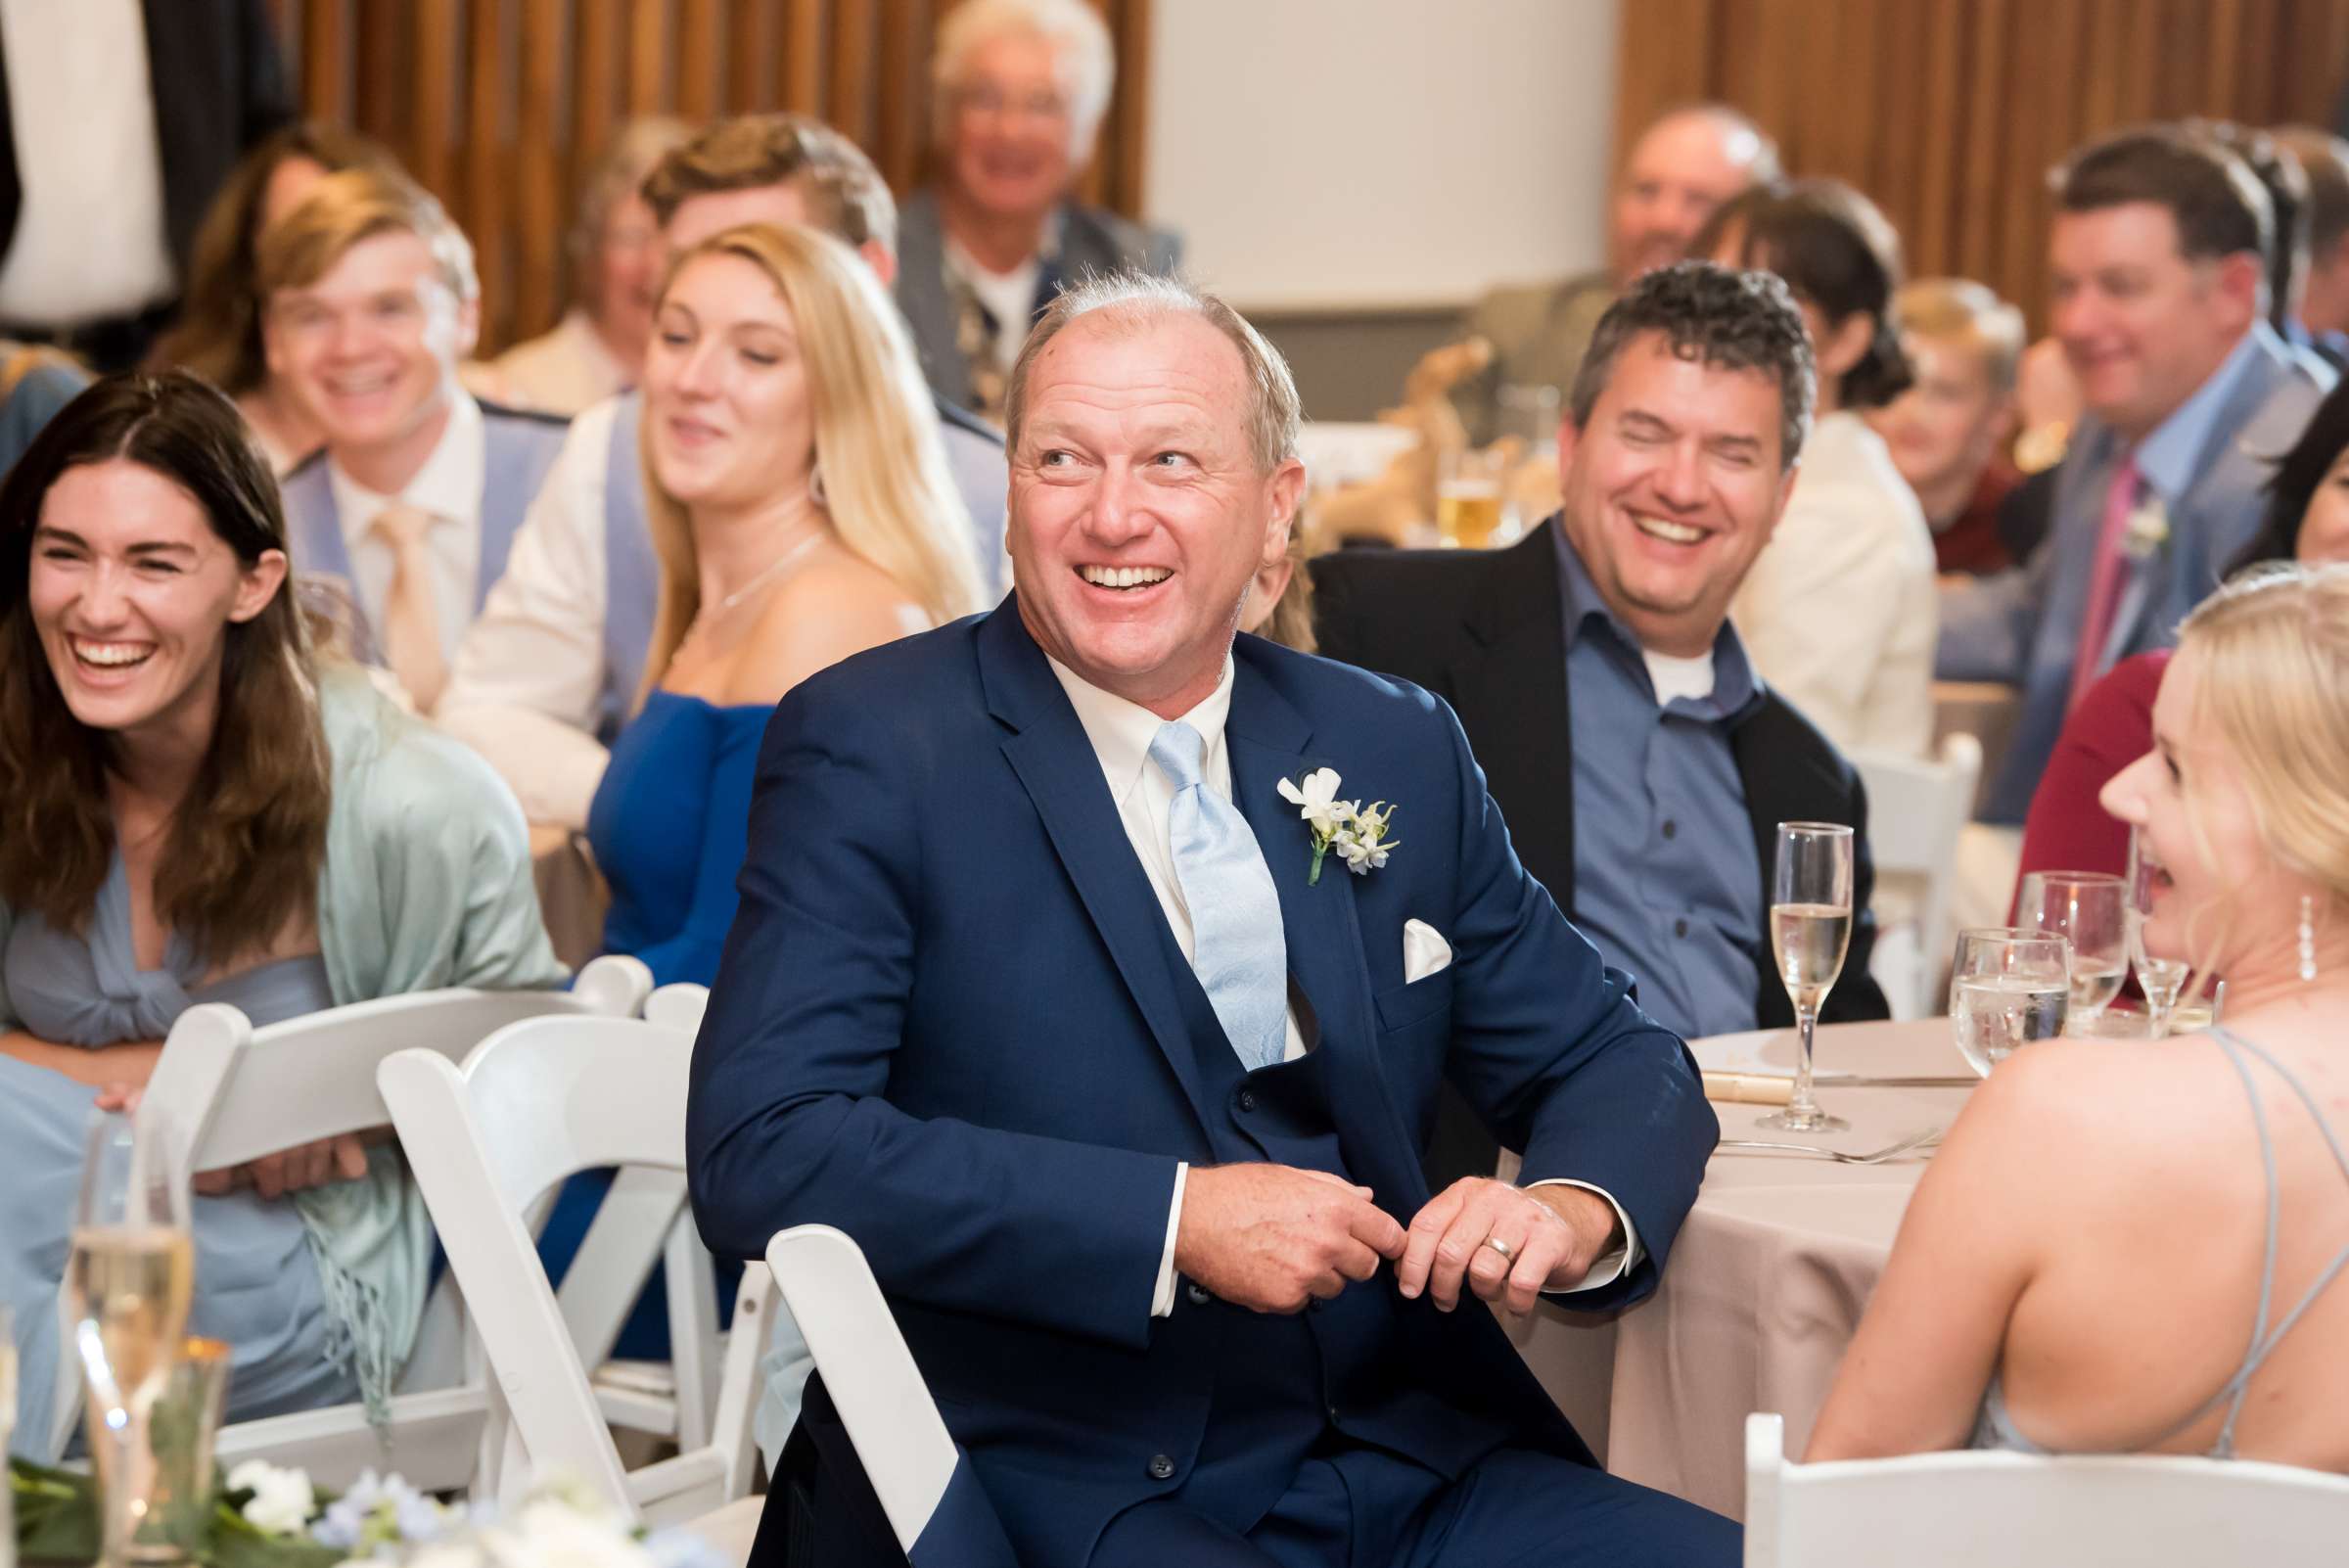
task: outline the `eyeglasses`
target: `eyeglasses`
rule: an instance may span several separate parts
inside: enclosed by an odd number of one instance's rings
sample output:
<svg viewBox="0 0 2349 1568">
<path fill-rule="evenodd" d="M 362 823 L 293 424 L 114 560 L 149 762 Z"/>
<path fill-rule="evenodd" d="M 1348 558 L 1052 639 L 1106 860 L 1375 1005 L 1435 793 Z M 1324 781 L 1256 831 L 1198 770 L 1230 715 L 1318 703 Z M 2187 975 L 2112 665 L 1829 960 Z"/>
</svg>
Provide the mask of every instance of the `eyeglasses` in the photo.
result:
<svg viewBox="0 0 2349 1568">
<path fill-rule="evenodd" d="M 1068 99 L 1057 91 L 1039 90 L 1022 93 L 1008 92 L 992 83 L 981 82 L 961 88 L 957 95 L 958 107 L 964 111 L 993 117 L 1018 117 L 1051 121 L 1065 120 L 1069 115 Z"/>
</svg>

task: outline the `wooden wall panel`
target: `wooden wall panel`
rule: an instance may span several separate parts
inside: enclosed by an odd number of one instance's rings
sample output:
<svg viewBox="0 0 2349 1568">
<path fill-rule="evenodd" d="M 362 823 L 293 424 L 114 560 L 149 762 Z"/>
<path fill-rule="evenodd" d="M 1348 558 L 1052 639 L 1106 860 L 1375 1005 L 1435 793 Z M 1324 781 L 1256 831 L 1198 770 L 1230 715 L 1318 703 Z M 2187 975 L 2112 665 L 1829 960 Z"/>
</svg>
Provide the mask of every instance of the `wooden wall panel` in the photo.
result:
<svg viewBox="0 0 2349 1568">
<path fill-rule="evenodd" d="M 957 0 L 273 0 L 305 115 L 375 135 L 443 201 L 474 240 L 483 275 L 484 350 L 543 330 L 559 315 L 566 290 L 564 238 L 583 176 L 615 130 L 630 115 L 661 113 L 699 121 L 714 115 L 789 110 L 820 115 L 858 139 L 901 195 L 924 177 L 931 121 L 929 61 L 938 22 Z M 1150 0 L 1087 0 L 1105 15 L 1118 47 L 1120 81 L 1082 195 L 1129 215 L 1138 212 L 1142 188 Z"/>
<path fill-rule="evenodd" d="M 1981 279 L 2045 322 L 2050 170 L 2072 146 L 2106 130 L 2147 119 L 2206 114 L 2262 125 L 2300 120 L 2327 123 L 2349 61 L 2349 0 L 1625 0 L 1619 43 L 1616 144 L 1619 151 L 1661 110 L 1694 100 L 1723 100 L 1750 114 L 1776 137 L 1792 173 L 1839 176 L 1868 193 L 1902 231 L 1911 276 L 1955 273 Z"/>
</svg>

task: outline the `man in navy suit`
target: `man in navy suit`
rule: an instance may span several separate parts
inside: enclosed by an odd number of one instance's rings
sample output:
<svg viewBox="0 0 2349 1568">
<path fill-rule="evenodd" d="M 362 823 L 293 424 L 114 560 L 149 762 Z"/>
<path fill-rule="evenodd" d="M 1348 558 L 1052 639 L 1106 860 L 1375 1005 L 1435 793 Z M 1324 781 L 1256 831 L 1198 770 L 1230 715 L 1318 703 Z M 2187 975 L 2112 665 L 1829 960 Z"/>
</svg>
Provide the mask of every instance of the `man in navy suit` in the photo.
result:
<svg viewBox="0 0 2349 1568">
<path fill-rule="evenodd" d="M 1015 595 L 995 612 L 856 657 L 803 683 L 777 708 L 760 760 L 738 912 L 696 1051 L 688 1131 L 694 1209 L 715 1251 L 754 1258 L 778 1228 L 828 1222 L 862 1244 L 966 1464 L 915 1554 L 970 1561 L 978 1539 L 1033 1568 L 1103 1565 L 1732 1563 L 1739 1545 L 1728 1521 L 1601 1473 L 1479 1301 L 1524 1314 L 1545 1290 L 1597 1310 L 1651 1292 L 1719 1131 L 1690 1060 L 1522 868 L 1451 712 L 1422 690 L 1240 636 L 1234 626 L 1257 571 L 1280 559 L 1303 485 L 1295 388 L 1277 354 L 1226 305 L 1174 284 L 1128 275 L 1081 284 L 1054 302 L 1017 364 L 1007 400 Z M 822 1564 L 867 1561 L 847 1447 L 817 1379 L 800 1428 L 817 1456 L 806 1558 Z M 1524 1160 L 1523 1187 L 1473 1176 L 1430 1197 L 1419 1165 L 1447 1079 Z M 1331 802 L 1392 812 L 1379 843 Z"/>
</svg>

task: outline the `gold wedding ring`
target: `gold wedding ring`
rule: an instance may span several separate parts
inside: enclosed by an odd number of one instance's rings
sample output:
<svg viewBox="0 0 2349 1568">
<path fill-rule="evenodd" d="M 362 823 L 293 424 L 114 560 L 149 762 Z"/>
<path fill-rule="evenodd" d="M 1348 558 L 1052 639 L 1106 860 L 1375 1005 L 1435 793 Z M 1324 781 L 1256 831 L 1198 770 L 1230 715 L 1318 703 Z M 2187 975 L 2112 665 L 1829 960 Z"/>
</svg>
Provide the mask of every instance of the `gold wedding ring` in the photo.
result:
<svg viewBox="0 0 2349 1568">
<path fill-rule="evenodd" d="M 1493 1236 L 1488 1236 L 1485 1240 L 1484 1244 L 1500 1254 L 1505 1260 L 1514 1263 L 1517 1251 L 1508 1244 Z"/>
</svg>

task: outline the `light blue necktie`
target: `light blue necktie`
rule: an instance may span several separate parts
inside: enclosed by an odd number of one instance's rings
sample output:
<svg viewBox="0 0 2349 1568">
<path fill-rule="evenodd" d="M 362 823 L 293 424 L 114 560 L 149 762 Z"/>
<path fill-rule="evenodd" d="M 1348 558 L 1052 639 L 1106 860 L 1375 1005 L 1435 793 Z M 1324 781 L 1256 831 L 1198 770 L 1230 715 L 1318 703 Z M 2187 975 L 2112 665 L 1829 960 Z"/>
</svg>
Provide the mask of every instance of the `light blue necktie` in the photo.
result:
<svg viewBox="0 0 2349 1568">
<path fill-rule="evenodd" d="M 1285 938 L 1276 889 L 1251 827 L 1237 807 L 1202 783 L 1203 738 L 1186 723 L 1173 720 L 1160 726 L 1148 755 L 1176 786 L 1168 815 L 1174 866 L 1194 929 L 1193 968 L 1236 1054 L 1249 1070 L 1279 1063 L 1285 1053 Z"/>
</svg>

